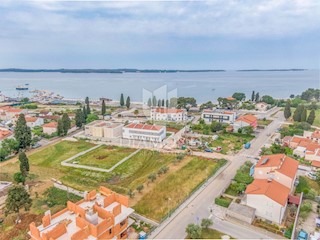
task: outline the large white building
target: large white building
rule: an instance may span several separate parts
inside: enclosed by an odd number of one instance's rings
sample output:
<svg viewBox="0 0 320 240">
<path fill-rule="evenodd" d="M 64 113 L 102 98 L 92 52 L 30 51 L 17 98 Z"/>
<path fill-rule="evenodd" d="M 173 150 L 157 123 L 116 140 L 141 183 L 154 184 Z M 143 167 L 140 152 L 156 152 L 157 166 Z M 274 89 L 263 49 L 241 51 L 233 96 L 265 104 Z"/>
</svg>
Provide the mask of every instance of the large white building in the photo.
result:
<svg viewBox="0 0 320 240">
<path fill-rule="evenodd" d="M 123 135 L 122 133 L 123 138 L 130 139 L 147 141 L 158 142 L 162 142 L 162 141 L 166 136 L 166 128 L 165 126 L 151 125 L 136 123 L 131 123 L 123 127 Z"/>
<path fill-rule="evenodd" d="M 188 117 L 187 116 L 187 111 L 183 109 L 169 108 L 155 108 L 151 110 L 151 117 L 150 115 L 151 120 L 160 121 L 171 121 L 178 122 L 187 121 Z"/>
<path fill-rule="evenodd" d="M 110 122 L 102 120 L 97 120 L 85 126 L 85 136 L 87 136 L 97 138 L 114 138 L 121 137 L 122 133 L 123 124 L 119 123 Z"/>
<path fill-rule="evenodd" d="M 215 121 L 223 123 L 231 124 L 235 122 L 237 116 L 236 112 L 230 111 L 220 110 L 214 109 L 216 110 L 206 109 L 204 110 L 203 111 L 201 117 L 206 123 L 210 123 L 213 121 Z"/>
</svg>

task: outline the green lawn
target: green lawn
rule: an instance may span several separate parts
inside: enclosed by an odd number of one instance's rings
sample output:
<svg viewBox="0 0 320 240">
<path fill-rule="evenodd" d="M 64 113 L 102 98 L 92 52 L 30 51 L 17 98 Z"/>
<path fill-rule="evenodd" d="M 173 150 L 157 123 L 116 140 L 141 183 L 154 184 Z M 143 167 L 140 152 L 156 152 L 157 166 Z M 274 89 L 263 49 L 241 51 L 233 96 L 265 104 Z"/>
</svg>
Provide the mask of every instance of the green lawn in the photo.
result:
<svg viewBox="0 0 320 240">
<path fill-rule="evenodd" d="M 231 151 L 232 152 L 236 152 L 242 149 L 244 144 L 247 142 L 251 141 L 254 137 L 255 136 L 239 134 L 235 133 L 222 133 L 221 135 L 220 133 L 218 139 L 214 140 L 213 140 L 209 143 L 209 147 L 222 147 L 222 151 L 221 152 L 222 154 L 226 154 Z"/>
<path fill-rule="evenodd" d="M 318 195 L 320 192 L 320 187 L 318 183 L 316 181 L 312 180 L 305 176 L 300 176 L 299 179 L 299 183 L 297 187 L 296 188 L 296 193 L 306 192 L 304 193 L 310 192 L 310 190 L 315 191 Z"/>
<path fill-rule="evenodd" d="M 215 173 L 221 167 L 227 162 L 224 160 L 211 160 L 198 157 L 195 157 L 179 170 L 170 174 L 162 181 L 157 184 L 152 190 L 142 197 L 142 198 L 134 207 L 137 213 L 141 214 L 149 218 L 160 221 L 171 211 L 181 204 L 190 194 L 194 190 L 202 184 L 207 178 Z"/>
<path fill-rule="evenodd" d="M 213 229 L 207 228 L 209 229 L 202 229 L 201 238 L 202 239 L 221 239 L 222 236 L 227 235 L 223 233 Z M 231 238 L 232 240 L 232 237 Z"/>
<path fill-rule="evenodd" d="M 319 109 L 315 111 L 316 115 L 315 121 L 314 121 L 313 125 L 319 127 L 320 127 L 320 109 Z M 308 113 L 309 115 L 309 110 Z"/>
<path fill-rule="evenodd" d="M 128 156 L 135 151 L 137 149 L 121 147 L 113 146 L 108 146 L 104 145 L 92 151 L 91 151 L 86 154 L 79 157 L 73 160 L 73 161 L 78 162 L 78 164 L 96 167 L 108 169 L 110 168 L 120 161 L 124 158 Z"/>
</svg>

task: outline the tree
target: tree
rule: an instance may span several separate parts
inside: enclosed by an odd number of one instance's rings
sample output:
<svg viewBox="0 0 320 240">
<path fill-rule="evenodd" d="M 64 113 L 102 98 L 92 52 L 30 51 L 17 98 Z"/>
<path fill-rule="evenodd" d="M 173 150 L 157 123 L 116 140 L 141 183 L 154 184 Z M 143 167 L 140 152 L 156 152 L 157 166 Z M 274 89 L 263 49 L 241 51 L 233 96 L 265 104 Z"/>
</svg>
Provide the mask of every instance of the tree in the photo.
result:
<svg viewBox="0 0 320 240">
<path fill-rule="evenodd" d="M 83 119 L 84 117 L 83 122 L 84 123 L 86 123 L 87 116 L 88 114 L 87 115 L 87 111 L 84 105 L 83 108 L 83 112 L 82 110 L 83 114 Z"/>
<path fill-rule="evenodd" d="M 152 101 L 150 97 L 148 100 L 147 106 L 148 104 L 148 107 L 151 107 L 152 105 Z"/>
<path fill-rule="evenodd" d="M 285 107 L 284 111 L 284 115 L 285 119 L 289 119 L 291 115 L 291 105 L 289 100 L 288 100 Z"/>
<path fill-rule="evenodd" d="M 304 109 L 304 105 L 298 105 L 298 106 L 295 111 L 293 115 L 293 120 L 296 122 L 301 122 L 301 116 Z"/>
<path fill-rule="evenodd" d="M 101 113 L 103 117 L 103 119 L 104 119 L 106 112 L 106 106 L 104 98 L 102 101 Z"/>
<path fill-rule="evenodd" d="M 23 186 L 11 186 L 13 187 L 9 188 L 7 198 L 5 202 L 5 213 L 8 214 L 12 212 L 19 214 L 21 208 L 23 208 L 26 210 L 24 211 L 29 211 L 30 208 L 32 204 L 32 200 L 31 200 L 30 196 Z M 18 218 L 19 220 L 19 215 Z"/>
<path fill-rule="evenodd" d="M 244 93 L 239 92 L 235 92 L 232 96 L 234 98 L 238 100 L 238 101 L 242 101 L 245 100 L 246 96 Z"/>
<path fill-rule="evenodd" d="M 84 115 L 81 109 L 77 109 L 75 116 L 75 123 L 78 128 L 81 128 L 82 127 L 85 120 L 84 119 Z"/>
<path fill-rule="evenodd" d="M 28 175 L 28 173 L 30 169 L 29 165 L 29 161 L 25 153 L 25 151 L 24 153 L 23 151 L 19 153 L 19 157 L 17 158 L 19 158 L 20 166 L 20 171 L 22 175 L 22 176 L 27 177 Z"/>
<path fill-rule="evenodd" d="M 154 182 L 156 180 L 157 176 L 155 173 L 150 173 L 152 174 L 148 175 L 148 179 L 152 182 Z"/>
<path fill-rule="evenodd" d="M 138 115 L 139 114 L 139 110 L 137 109 L 135 109 L 134 112 L 135 115 Z"/>
<path fill-rule="evenodd" d="M 62 119 L 60 119 L 58 120 L 57 133 L 58 136 L 63 136 L 64 134 L 64 129 Z"/>
<path fill-rule="evenodd" d="M 257 92 L 255 96 L 255 102 L 258 102 L 260 99 L 259 92 Z"/>
<path fill-rule="evenodd" d="M 144 188 L 144 186 L 145 185 L 141 184 L 137 186 L 136 190 L 140 193 L 141 193 L 141 192 Z"/>
<path fill-rule="evenodd" d="M 158 102 L 158 107 L 161 107 L 161 99 L 159 99 Z"/>
<path fill-rule="evenodd" d="M 307 110 L 308 109 L 304 108 L 301 114 L 301 118 L 300 121 L 302 122 L 306 122 L 307 118 Z"/>
<path fill-rule="evenodd" d="M 314 109 L 312 110 L 311 111 L 307 119 L 307 121 L 311 126 L 314 122 L 315 118 L 315 110 Z"/>
<path fill-rule="evenodd" d="M 251 101 L 254 102 L 255 98 L 255 91 L 252 92 Z"/>
<path fill-rule="evenodd" d="M 200 239 L 201 237 L 202 231 L 201 227 L 195 224 L 188 224 L 186 229 L 186 233 L 187 233 L 189 238 L 194 239 Z"/>
<path fill-rule="evenodd" d="M 9 154 L 7 150 L 3 148 L 0 148 L 0 162 L 4 161 L 8 156 Z"/>
<path fill-rule="evenodd" d="M 91 113 L 90 104 L 89 97 L 86 97 L 85 101 L 86 105 L 86 113 L 89 114 Z"/>
<path fill-rule="evenodd" d="M 63 135 L 65 136 L 67 135 L 69 130 L 71 127 L 71 121 L 67 113 L 64 113 L 61 120 L 62 121 L 63 131 Z"/>
<path fill-rule="evenodd" d="M 128 191 L 128 196 L 131 198 L 133 198 L 135 194 L 134 193 L 130 188 Z"/>
<path fill-rule="evenodd" d="M 157 106 L 157 101 L 156 96 L 153 96 L 152 101 L 152 106 L 155 106 L 153 107 Z"/>
<path fill-rule="evenodd" d="M 1 144 L 2 148 L 6 150 L 9 153 L 17 153 L 19 150 L 19 142 L 16 140 L 12 138 L 6 138 L 8 139 L 4 139 Z"/>
<path fill-rule="evenodd" d="M 130 106 L 130 97 L 128 96 L 126 100 L 126 106 L 129 110 Z"/>
<path fill-rule="evenodd" d="M 19 149 L 24 149 L 30 146 L 32 138 L 31 129 L 27 126 L 24 114 L 20 114 L 18 119 L 16 123 L 16 126 L 14 132 L 14 136 L 17 141 L 18 141 L 19 145 Z"/>
<path fill-rule="evenodd" d="M 273 105 L 275 103 L 275 99 L 271 96 L 267 95 L 264 95 L 264 97 L 263 95 L 261 99 L 263 103 L 264 101 L 265 103 Z"/>
<path fill-rule="evenodd" d="M 213 120 L 210 126 L 212 132 L 216 132 L 220 131 L 224 129 L 224 125 L 222 123 L 214 121 Z"/>
<path fill-rule="evenodd" d="M 290 97 L 292 99 L 296 96 L 293 94 L 291 94 Z"/>
<path fill-rule="evenodd" d="M 238 129 L 238 133 L 240 133 L 244 134 L 249 135 L 253 134 L 254 130 L 253 132 L 253 127 L 251 126 L 246 126 Z"/>
<path fill-rule="evenodd" d="M 201 227 L 205 229 L 207 229 L 211 226 L 213 225 L 213 221 L 212 220 L 208 218 L 203 218 L 205 219 L 202 219 L 201 223 Z"/>
<path fill-rule="evenodd" d="M 13 176 L 14 181 L 17 183 L 23 183 L 24 186 L 25 182 L 26 178 L 23 176 L 21 172 L 16 172 Z"/>
<path fill-rule="evenodd" d="M 163 108 L 165 105 L 165 101 L 166 100 L 162 99 L 162 103 L 161 104 Z"/>
<path fill-rule="evenodd" d="M 95 114 L 90 114 L 87 116 L 86 123 L 90 123 L 96 120 L 99 120 L 99 117 Z"/>
<path fill-rule="evenodd" d="M 168 109 L 169 105 L 169 100 L 167 98 L 166 103 L 167 104 L 165 104 Z"/>
<path fill-rule="evenodd" d="M 124 97 L 123 93 L 121 93 L 120 100 L 120 106 L 123 107 L 124 105 Z"/>
</svg>

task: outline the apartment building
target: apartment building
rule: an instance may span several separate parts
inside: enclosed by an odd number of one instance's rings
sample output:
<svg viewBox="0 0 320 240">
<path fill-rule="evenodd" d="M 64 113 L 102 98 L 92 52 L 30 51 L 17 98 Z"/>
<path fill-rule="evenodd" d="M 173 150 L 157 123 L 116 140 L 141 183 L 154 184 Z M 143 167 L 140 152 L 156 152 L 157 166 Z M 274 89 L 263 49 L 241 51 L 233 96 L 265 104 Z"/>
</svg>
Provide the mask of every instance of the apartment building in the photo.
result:
<svg viewBox="0 0 320 240">
<path fill-rule="evenodd" d="M 122 137 L 128 139 L 139 140 L 157 142 L 162 142 L 162 141 L 166 136 L 166 127 L 164 126 L 135 123 L 131 123 L 123 127 L 123 132 Z"/>
<path fill-rule="evenodd" d="M 151 114 L 150 119 L 156 121 L 169 121 L 180 122 L 187 121 L 188 117 L 187 116 L 187 112 L 185 109 L 167 108 L 153 108 L 155 109 L 151 109 Z"/>
<path fill-rule="evenodd" d="M 51 240 L 55 239 L 60 240 L 75 240 L 94 239 L 98 240 L 107 239 L 128 239 L 128 229 L 134 222 L 129 216 L 135 211 L 129 207 L 129 201 L 128 197 L 116 193 L 107 188 L 101 186 L 98 193 L 94 190 L 86 194 L 85 195 L 84 199 L 76 203 L 68 202 L 66 208 L 52 216 L 49 210 L 42 219 L 42 223 L 40 226 L 36 226 L 34 222 L 30 224 L 30 230 L 28 233 L 32 240 Z"/>
<path fill-rule="evenodd" d="M 85 136 L 97 138 L 117 138 L 122 136 L 122 132 L 123 124 L 119 123 L 110 122 L 102 120 L 97 120 L 85 126 Z"/>
<path fill-rule="evenodd" d="M 282 222 L 289 198 L 293 192 L 294 188 L 294 181 L 295 181 L 299 163 L 295 160 L 283 154 L 275 154 L 262 156 L 255 166 L 253 175 L 254 181 L 248 185 L 245 192 L 246 194 L 244 201 L 246 205 L 256 209 L 256 216 L 273 222 L 280 225 Z"/>
<path fill-rule="evenodd" d="M 222 123 L 233 124 L 235 121 L 237 116 L 236 112 L 230 111 L 221 110 L 213 109 L 215 110 L 208 109 L 204 109 L 206 110 L 203 110 L 201 117 L 206 123 L 210 123 L 213 121 L 221 122 Z"/>
</svg>

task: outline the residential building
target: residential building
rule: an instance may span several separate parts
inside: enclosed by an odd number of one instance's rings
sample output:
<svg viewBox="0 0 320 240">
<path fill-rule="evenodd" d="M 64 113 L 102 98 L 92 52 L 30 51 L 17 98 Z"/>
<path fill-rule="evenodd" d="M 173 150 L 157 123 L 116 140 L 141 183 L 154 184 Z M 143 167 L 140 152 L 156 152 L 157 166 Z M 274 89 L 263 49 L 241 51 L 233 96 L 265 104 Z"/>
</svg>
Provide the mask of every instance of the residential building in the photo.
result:
<svg viewBox="0 0 320 240">
<path fill-rule="evenodd" d="M 7 121 L 15 119 L 19 114 L 26 114 L 27 112 L 27 110 L 26 109 L 22 109 L 16 108 L 9 106 L 2 106 L 4 107 L 0 107 L 0 120 Z"/>
<path fill-rule="evenodd" d="M 255 109 L 259 111 L 267 111 L 270 106 L 270 105 L 264 102 L 260 102 L 255 104 Z"/>
<path fill-rule="evenodd" d="M 85 195 L 84 199 L 76 203 L 67 202 L 67 207 L 61 211 L 53 215 L 48 210 L 42 219 L 42 224 L 38 228 L 34 222 L 30 224 L 30 230 L 28 233 L 32 240 L 49 240 L 53 239 L 62 240 L 98 239 L 96 240 L 109 239 L 128 239 L 128 229 L 134 222 L 129 216 L 135 211 L 129 207 L 129 201 L 128 197 L 116 193 L 105 187 L 100 187 L 99 193 L 94 190 L 86 194 Z"/>
<path fill-rule="evenodd" d="M 169 121 L 180 122 L 187 121 L 188 117 L 187 116 L 187 112 L 185 109 L 167 108 L 153 108 L 155 109 L 151 109 L 151 114 L 150 118 L 151 120 L 160 121 Z"/>
<path fill-rule="evenodd" d="M 247 186 L 245 199 L 246 205 L 256 209 L 255 213 L 257 217 L 263 218 L 273 222 L 280 225 L 282 222 L 287 205 L 289 194 L 290 196 L 290 188 L 286 187 L 287 186 L 281 184 L 275 180 L 261 179 L 255 179 L 251 184 Z"/>
<path fill-rule="evenodd" d="M 275 180 L 281 184 L 282 184 L 290 189 L 293 189 L 295 178 L 296 180 L 296 175 L 299 163 L 298 161 L 293 159 L 289 157 L 284 154 L 275 154 L 271 155 L 266 155 L 262 156 L 255 166 L 254 173 L 254 179 L 269 179 Z"/>
<path fill-rule="evenodd" d="M 0 126 L 0 143 L 5 139 L 10 137 L 13 133 L 9 130 L 5 128 L 1 128 Z"/>
<path fill-rule="evenodd" d="M 289 198 L 291 197 L 294 189 L 294 184 L 298 169 L 299 162 L 283 154 L 274 154 L 272 155 L 268 155 L 262 156 L 254 167 L 254 174 L 253 172 L 254 181 L 248 185 L 245 192 L 246 194 L 244 201 L 246 205 L 256 209 L 256 216 L 273 222 L 280 225 L 282 222 Z"/>
<path fill-rule="evenodd" d="M 52 135 L 52 134 L 57 132 L 58 124 L 57 122 L 52 122 L 42 125 L 43 129 L 43 133 L 45 134 Z"/>
<path fill-rule="evenodd" d="M 320 130 L 316 130 L 312 133 L 311 137 L 312 141 L 319 143 L 320 143 Z"/>
<path fill-rule="evenodd" d="M 230 111 L 221 110 L 213 109 L 215 110 L 208 109 L 204 109 L 206 110 L 203 110 L 201 117 L 206 123 L 210 123 L 213 121 L 221 122 L 222 123 L 233 124 L 235 121 L 237 116 L 236 112 Z"/>
<path fill-rule="evenodd" d="M 99 138 L 117 138 L 122 136 L 122 132 L 123 124 L 119 123 L 112 122 L 101 120 L 97 120 L 85 126 L 85 135 L 90 137 Z"/>
<path fill-rule="evenodd" d="M 258 124 L 258 120 L 256 116 L 249 114 L 247 115 L 243 115 L 236 119 L 235 123 L 233 124 L 234 128 L 234 131 L 238 131 L 239 128 L 250 126 L 254 129 L 256 129 Z"/>
<path fill-rule="evenodd" d="M 166 127 L 164 126 L 155 125 L 151 125 L 136 123 L 131 123 L 123 127 L 123 138 L 129 139 L 140 140 L 156 142 L 162 142 L 162 141 L 166 136 Z"/>
<path fill-rule="evenodd" d="M 44 120 L 42 118 L 36 117 L 32 117 L 26 116 L 25 119 L 26 119 L 26 123 L 28 127 L 33 128 L 37 126 L 42 126 L 44 124 Z"/>
</svg>

